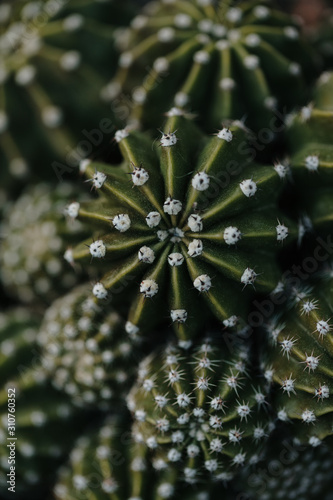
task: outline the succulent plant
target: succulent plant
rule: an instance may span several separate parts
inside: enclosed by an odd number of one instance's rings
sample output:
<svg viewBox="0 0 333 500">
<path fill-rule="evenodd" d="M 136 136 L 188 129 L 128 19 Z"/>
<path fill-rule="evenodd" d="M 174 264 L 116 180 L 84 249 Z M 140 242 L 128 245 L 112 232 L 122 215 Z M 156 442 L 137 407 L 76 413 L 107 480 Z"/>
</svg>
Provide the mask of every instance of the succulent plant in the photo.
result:
<svg viewBox="0 0 333 500">
<path fill-rule="evenodd" d="M 329 9 L 323 13 L 323 21 L 319 28 L 313 34 L 311 42 L 315 45 L 316 49 L 321 55 L 323 59 L 324 63 L 324 68 L 332 70 L 333 68 L 333 38 L 332 34 L 333 22 L 333 9 Z"/>
<path fill-rule="evenodd" d="M 132 382 L 136 364 L 140 356 L 140 352 L 134 338 L 130 340 L 125 331 L 124 322 L 114 308 L 104 307 L 96 303 L 97 299 L 92 296 L 89 284 L 80 286 L 54 302 L 46 312 L 38 337 L 38 343 L 42 347 L 43 355 L 42 364 L 52 378 L 52 383 L 57 389 L 64 390 L 71 398 L 74 403 L 81 406 L 91 406 L 110 409 L 110 401 L 121 400 Z"/>
<path fill-rule="evenodd" d="M 183 488 L 177 480 L 177 469 L 161 471 L 157 475 L 153 470 L 147 458 L 147 453 L 142 445 L 134 443 L 119 416 L 110 416 L 105 419 L 100 428 L 79 439 L 70 455 L 70 463 L 60 471 L 59 479 L 54 488 L 54 492 L 56 500 L 156 500 L 184 498 L 184 500 L 209 500 L 214 498 L 213 492 L 218 493 L 212 485 L 207 485 L 203 488 L 191 490 Z M 224 498 L 228 499 L 229 495 L 225 492 Z"/>
<path fill-rule="evenodd" d="M 121 54 L 119 61 L 119 69 L 111 84 L 113 89 L 112 97 L 124 102 L 131 112 L 130 119 L 141 122 L 146 128 L 160 126 L 161 115 L 174 105 L 198 114 L 200 121 L 209 131 L 221 125 L 222 120 L 247 117 L 247 125 L 257 130 L 275 123 L 272 119 L 277 108 L 292 107 L 306 98 L 305 81 L 315 73 L 312 52 L 302 39 L 298 25 L 294 19 L 273 8 L 271 2 L 261 1 L 242 2 L 230 1 L 178 1 L 163 0 L 149 3 L 139 15 L 132 20 L 128 41 Z"/>
<path fill-rule="evenodd" d="M 326 271 L 326 278 L 320 279 L 314 288 L 304 287 L 293 291 L 293 296 L 284 312 L 282 312 L 273 320 L 266 327 L 270 341 L 269 347 L 266 351 L 265 370 L 267 379 L 275 382 L 276 392 L 274 403 L 274 407 L 280 420 L 294 423 L 293 431 L 303 443 L 315 445 L 326 438 L 331 443 L 333 434 L 332 406 L 331 402 L 333 387 L 333 375 L 332 371 L 333 345 L 332 324 L 331 320 L 333 308 L 333 276 L 332 271 Z"/>
<path fill-rule="evenodd" d="M 330 472 L 333 465 L 333 459 L 331 451 L 324 446 L 315 447 L 307 446 L 302 446 L 295 442 L 282 436 L 288 435 L 283 428 L 273 438 L 268 441 L 267 452 L 264 461 L 259 463 L 252 471 L 248 471 L 244 476 L 243 489 L 244 493 L 238 497 L 250 500 L 291 500 L 298 498 L 309 500 L 315 500 L 319 498 L 326 500 L 332 500 L 332 481 Z"/>
<path fill-rule="evenodd" d="M 70 196 L 77 195 L 73 185 L 62 183 L 53 188 L 46 184 L 39 184 L 26 190 L 16 202 L 7 205 L 5 212 L 2 230 L 3 240 L 0 249 L 0 269 L 1 279 L 8 293 L 24 302 L 42 301 L 47 304 L 64 292 L 72 288 L 80 280 L 80 271 L 78 267 L 74 269 L 72 265 L 70 245 L 86 236 L 87 232 L 78 221 L 73 221 L 66 207 Z M 64 253 L 67 261 L 62 258 Z"/>
<path fill-rule="evenodd" d="M 92 260 L 102 277 L 94 293 L 101 301 L 116 294 L 126 299 L 131 289 L 135 293 L 128 318 L 127 329 L 131 331 L 147 331 L 163 320 L 172 323 L 178 336 L 184 339 L 194 336 L 200 329 L 205 318 L 207 304 L 213 316 L 224 322 L 224 326 L 234 326 L 239 318 L 245 318 L 250 299 L 255 292 L 271 292 L 276 285 L 281 274 L 275 258 L 280 248 L 297 236 L 298 230 L 295 224 L 283 215 L 277 207 L 277 201 L 286 171 L 282 165 L 264 166 L 254 164 L 242 148 L 246 148 L 246 131 L 240 122 L 233 122 L 230 128 L 223 128 L 213 137 L 204 136 L 177 108 L 171 110 L 158 147 L 152 149 L 151 139 L 140 132 L 119 129 L 115 136 L 124 158 L 123 165 L 115 167 L 105 164 L 86 164 L 85 175 L 99 194 L 99 200 L 81 204 L 77 212 L 77 219 L 95 224 L 96 230 L 92 236 L 74 248 L 72 253 L 74 261 L 87 266 Z"/>
<path fill-rule="evenodd" d="M 27 498 L 44 499 L 46 491 L 55 474 L 56 469 L 64 460 L 75 439 L 82 430 L 86 417 L 81 413 L 78 422 L 78 410 L 74 409 L 68 397 L 55 390 L 47 380 L 39 364 L 39 350 L 36 342 L 38 322 L 30 312 L 15 309 L 0 317 L 0 372 L 2 385 L 0 391 L 0 442 L 2 449 L 7 451 L 1 454 L 0 465 L 0 498 L 12 498 L 13 492 L 7 489 L 14 485 L 15 497 L 23 500 Z M 10 472 L 10 467 L 14 467 L 16 472 Z M 15 456 L 15 462 L 11 461 Z"/>
<path fill-rule="evenodd" d="M 298 196 L 297 206 L 310 220 L 316 232 L 322 235 L 328 234 L 332 232 L 333 209 L 332 189 L 333 185 L 333 151 L 332 140 L 333 118 L 333 73 L 326 72 L 321 75 L 315 90 L 314 101 L 307 106 L 303 107 L 299 113 L 290 115 L 288 122 L 289 126 L 286 133 L 289 145 L 290 157 L 289 161 L 294 182 L 292 187 L 293 191 L 293 197 Z"/>
<path fill-rule="evenodd" d="M 147 357 L 140 365 L 138 381 L 128 396 L 128 406 L 136 420 L 133 431 L 134 439 L 143 443 L 151 450 L 154 468 L 163 470 L 175 466 L 180 470 L 185 481 L 192 484 L 214 480 L 228 480 L 246 465 L 257 461 L 266 438 L 270 431 L 267 396 L 262 377 L 257 377 L 249 363 L 249 353 L 245 350 L 236 348 L 231 354 L 226 348 L 209 341 L 197 345 L 190 353 L 172 345 Z"/>
<path fill-rule="evenodd" d="M 113 73 L 117 60 L 117 53 L 113 41 L 115 24 L 129 21 L 131 15 L 129 5 L 124 6 L 114 2 L 66 0 L 48 1 L 13 0 L 2 2 L 0 8 L 0 160 L 9 174 L 17 178 L 23 178 L 29 171 L 45 179 L 57 181 L 50 161 L 67 158 L 72 149 L 83 158 L 87 148 L 102 147 L 101 137 L 111 133 L 111 119 L 106 126 L 105 118 L 110 112 L 100 98 L 99 94 Z M 92 128 L 98 132 L 97 140 L 88 135 Z M 71 159 L 67 171 L 74 166 Z"/>
</svg>

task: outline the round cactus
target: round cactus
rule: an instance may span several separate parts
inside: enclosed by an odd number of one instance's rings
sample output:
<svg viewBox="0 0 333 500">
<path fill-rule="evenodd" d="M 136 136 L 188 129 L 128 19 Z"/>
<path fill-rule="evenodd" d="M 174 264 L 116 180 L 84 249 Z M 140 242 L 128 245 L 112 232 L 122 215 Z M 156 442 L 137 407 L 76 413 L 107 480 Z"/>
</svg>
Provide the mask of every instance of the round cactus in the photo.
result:
<svg viewBox="0 0 333 500">
<path fill-rule="evenodd" d="M 73 260 L 87 265 L 92 261 L 104 275 L 100 280 L 100 288 L 95 295 L 102 298 L 133 289 L 135 293 L 128 319 L 127 327 L 130 331 L 147 330 L 163 320 L 173 324 L 177 335 L 184 339 L 195 335 L 203 324 L 207 304 L 213 315 L 227 326 L 233 326 L 239 318 L 245 317 L 250 298 L 256 292 L 271 292 L 277 284 L 280 272 L 276 262 L 276 255 L 281 247 L 297 236 L 297 227 L 277 209 L 277 199 L 287 171 L 280 165 L 266 167 L 253 164 L 242 148 L 246 147 L 246 131 L 239 122 L 233 122 L 230 128 L 223 128 L 213 137 L 204 136 L 178 109 L 173 109 L 157 147 L 152 149 L 151 139 L 141 133 L 124 129 L 117 132 L 115 138 L 119 143 L 124 159 L 122 166 L 113 167 L 105 164 L 86 164 L 85 175 L 99 194 L 99 200 L 81 205 L 76 216 L 81 221 L 93 222 L 98 228 L 92 236 L 73 249 Z"/>
<path fill-rule="evenodd" d="M 155 127 L 160 125 L 161 114 L 174 105 L 199 114 L 201 123 L 209 130 L 221 126 L 221 120 L 247 117 L 247 123 L 251 128 L 258 129 L 274 124 L 274 113 L 278 107 L 292 106 L 306 98 L 304 81 L 314 70 L 312 53 L 301 38 L 299 27 L 294 19 L 272 8 L 270 2 L 202 1 L 178 1 L 160 0 L 147 5 L 139 16 L 133 19 L 128 39 L 119 59 L 119 70 L 111 84 L 113 89 L 112 97 L 127 104 L 131 120 L 140 121 L 146 127 Z"/>
<path fill-rule="evenodd" d="M 303 108 L 300 112 L 290 115 L 288 122 L 287 137 L 289 145 L 290 158 L 289 162 L 294 180 L 293 187 L 293 197 L 298 196 L 298 209 L 308 216 L 317 233 L 324 235 L 330 233 L 332 229 L 333 205 L 332 197 L 333 177 L 333 151 L 332 140 L 333 118 L 333 73 L 322 73 L 315 90 L 314 102 Z"/>
<path fill-rule="evenodd" d="M 279 433 L 275 434 L 274 439 L 270 439 L 267 446 L 267 453 L 263 462 L 259 463 L 253 470 L 246 473 L 242 485 L 243 494 L 239 495 L 238 499 L 257 500 L 291 500 L 298 498 L 313 500 L 320 498 L 331 500 L 331 486 L 332 482 L 330 472 L 333 466 L 332 452 L 323 446 L 318 447 L 302 446 L 298 443 L 286 438 L 285 429 L 281 429 Z"/>
<path fill-rule="evenodd" d="M 256 462 L 270 429 L 269 419 L 267 410 L 268 404 L 262 378 L 256 377 L 248 361 L 248 352 L 236 349 L 230 355 L 225 348 L 216 346 L 208 341 L 196 346 L 190 354 L 172 346 L 151 355 L 140 364 L 138 381 L 128 396 L 128 406 L 136 420 L 133 432 L 134 437 L 148 447 L 153 455 L 153 464 L 156 469 L 166 469 L 175 466 L 182 471 L 183 479 L 189 483 L 201 482 L 208 473 L 209 480 L 227 480 L 247 464 Z"/>
<path fill-rule="evenodd" d="M 2 281 L 8 293 L 24 302 L 31 302 L 37 299 L 44 302 L 48 303 L 64 292 L 73 287 L 79 280 L 79 267 L 73 268 L 70 246 L 88 234 L 82 225 L 71 217 L 76 205 L 69 205 L 66 209 L 68 198 L 74 194 L 73 186 L 64 182 L 53 189 L 45 184 L 40 184 L 25 191 L 16 202 L 7 206 L 2 230 L 5 237 L 0 248 L 0 261 L 2 269 Z M 67 262 L 63 259 L 64 252 Z"/>
<path fill-rule="evenodd" d="M 0 8 L 1 57 L 0 74 L 0 160 L 13 177 L 22 177 L 30 171 L 47 179 L 57 180 L 50 163 L 57 159 L 65 160 L 75 146 L 76 154 L 84 158 L 86 149 L 102 145 L 88 135 L 92 128 L 98 129 L 98 138 L 111 133 L 111 121 L 105 122 L 106 108 L 99 95 L 116 67 L 117 57 L 113 39 L 114 23 L 130 20 L 130 10 L 111 2 L 67 0 L 49 1 L 13 0 L 2 2 Z M 67 164 L 67 172 L 73 168 L 72 158 Z"/>
<path fill-rule="evenodd" d="M 138 348 L 133 346 L 125 332 L 124 322 L 114 308 L 104 307 L 96 303 L 97 299 L 91 296 L 90 286 L 82 285 L 63 297 L 55 301 L 47 311 L 38 336 L 38 341 L 43 350 L 43 366 L 52 377 L 53 385 L 58 389 L 64 390 L 70 396 L 75 404 L 82 406 L 98 406 L 102 408 L 110 408 L 110 400 L 124 397 L 124 393 L 132 381 L 136 360 L 139 356 Z"/>
<path fill-rule="evenodd" d="M 14 485 L 15 495 L 18 499 L 34 498 L 44 499 L 50 483 L 54 478 L 56 468 L 63 462 L 74 441 L 82 430 L 85 420 L 81 414 L 78 422 L 78 414 L 67 397 L 54 389 L 47 380 L 39 364 L 40 355 L 36 341 L 38 321 L 29 312 L 16 309 L 0 316 L 0 371 L 2 386 L 0 393 L 0 444 L 5 452 L 1 455 L 0 466 L 0 488 L 1 498 L 12 498 L 13 492 L 7 489 Z M 14 455 L 15 476 L 10 472 Z"/>
<path fill-rule="evenodd" d="M 80 438 L 70 455 L 70 463 L 60 471 L 58 483 L 53 487 L 56 500 L 162 500 L 166 499 L 173 500 L 180 498 L 187 500 L 211 500 L 217 493 L 216 489 L 211 485 L 190 491 L 183 488 L 177 479 L 178 474 L 176 469 L 161 471 L 157 474 L 152 468 L 147 457 L 146 451 L 142 445 L 133 443 L 129 433 L 125 430 L 124 419 L 121 423 L 119 417 L 111 416 L 104 421 L 98 431 Z M 230 495 L 226 492 L 224 498 L 228 499 Z"/>
<path fill-rule="evenodd" d="M 321 279 L 313 290 L 308 288 L 301 289 L 295 292 L 293 301 L 287 311 L 279 316 L 266 327 L 270 340 L 270 346 L 266 353 L 265 370 L 267 378 L 275 382 L 277 388 L 274 405 L 280 420 L 294 422 L 293 430 L 304 443 L 315 444 L 327 437 L 330 442 L 333 434 L 332 419 L 332 406 L 331 402 L 333 387 L 332 367 L 333 351 L 332 318 L 333 302 L 333 280 L 327 271 L 327 279 Z"/>
</svg>

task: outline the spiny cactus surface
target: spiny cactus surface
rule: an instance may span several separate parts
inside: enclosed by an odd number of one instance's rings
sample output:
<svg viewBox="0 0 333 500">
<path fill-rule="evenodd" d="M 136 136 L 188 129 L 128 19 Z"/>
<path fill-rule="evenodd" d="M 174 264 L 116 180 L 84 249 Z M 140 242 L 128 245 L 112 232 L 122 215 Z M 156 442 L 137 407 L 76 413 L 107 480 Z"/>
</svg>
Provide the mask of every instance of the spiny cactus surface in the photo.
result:
<svg viewBox="0 0 333 500">
<path fill-rule="evenodd" d="M 332 367 L 333 355 L 332 315 L 333 307 L 333 276 L 328 273 L 326 279 L 321 279 L 313 290 L 307 288 L 301 289 L 295 292 L 293 301 L 287 311 L 267 326 L 270 342 L 267 352 L 266 369 L 266 376 L 274 381 L 277 385 L 274 405 L 280 420 L 294 423 L 293 430 L 303 442 L 314 445 L 326 438 L 331 442 L 333 433 L 332 405 L 333 377 Z"/>
<path fill-rule="evenodd" d="M 173 105 L 198 113 L 202 124 L 210 130 L 221 125 L 221 120 L 247 117 L 247 123 L 251 128 L 259 129 L 273 123 L 274 111 L 279 107 L 292 106 L 306 98 L 304 81 L 314 72 L 313 55 L 301 36 L 299 27 L 294 19 L 274 9 L 271 2 L 249 1 L 238 2 L 232 1 L 209 2 L 183 0 L 179 1 L 161 0 L 147 5 L 139 16 L 133 19 L 127 41 L 119 60 L 120 68 L 110 86 L 110 97 L 115 98 L 129 107 L 132 120 L 141 122 L 146 127 L 160 126 L 160 115 Z"/>
<path fill-rule="evenodd" d="M 30 303 L 36 300 L 49 303 L 59 295 L 72 288 L 80 280 L 80 269 L 72 267 L 70 246 L 88 234 L 81 224 L 69 218 L 66 208 L 69 197 L 74 196 L 74 187 L 67 183 L 61 183 L 54 189 L 45 184 L 40 184 L 25 191 L 17 201 L 7 205 L 1 230 L 3 239 L 0 248 L 0 273 L 1 279 L 8 293 L 22 301 Z M 63 259 L 64 252 L 67 261 Z"/>
<path fill-rule="evenodd" d="M 109 307 L 102 307 L 96 303 L 97 299 L 91 296 L 90 285 L 82 285 L 63 297 L 55 301 L 47 311 L 38 336 L 38 342 L 43 350 L 43 366 L 52 377 L 53 385 L 57 388 L 65 391 L 78 406 L 98 406 L 105 409 L 110 407 L 110 401 L 121 399 L 132 381 L 135 367 L 140 357 L 139 351 L 125 332 L 124 322 L 116 310 Z"/>
<path fill-rule="evenodd" d="M 0 371 L 2 386 L 0 392 L 0 442 L 2 450 L 0 461 L 0 498 L 13 498 L 13 493 L 7 489 L 10 487 L 9 467 L 14 463 L 9 461 L 14 457 L 15 477 L 15 497 L 24 500 L 28 498 L 44 499 L 49 483 L 54 477 L 55 470 L 65 458 L 75 439 L 79 434 L 87 417 L 81 416 L 78 422 L 78 412 L 73 406 L 69 398 L 54 389 L 46 378 L 39 364 L 40 356 L 36 341 L 38 322 L 29 312 L 16 309 L 0 317 Z"/>
<path fill-rule="evenodd" d="M 223 128 L 213 137 L 204 136 L 178 109 L 173 109 L 158 144 L 153 145 L 150 138 L 141 133 L 124 129 L 117 132 L 115 138 L 119 143 L 124 159 L 122 166 L 113 167 L 105 164 L 85 164 L 85 176 L 99 195 L 98 201 L 81 204 L 77 212 L 77 219 L 95 224 L 96 230 L 92 236 L 73 249 L 73 260 L 87 266 L 92 260 L 101 276 L 99 288 L 92 291 L 102 301 L 115 295 L 126 297 L 127 290 L 135 290 L 127 325 L 129 331 L 146 330 L 163 320 L 173 324 L 178 335 L 184 339 L 195 335 L 203 323 L 207 304 L 212 314 L 229 327 L 234 326 L 240 317 L 245 317 L 250 298 L 254 292 L 271 292 L 278 282 L 279 269 L 276 263 L 276 255 L 283 245 L 297 237 L 297 226 L 277 209 L 277 200 L 286 172 L 283 166 L 262 166 L 251 163 L 248 156 L 242 148 L 246 147 L 246 132 L 241 123 L 235 122 L 228 128 Z"/>
<path fill-rule="evenodd" d="M 133 431 L 134 439 L 146 445 L 150 449 L 155 470 L 165 470 L 175 466 L 181 471 L 182 479 L 191 484 L 215 480 L 228 480 L 246 465 L 257 461 L 263 445 L 270 430 L 267 395 L 262 383 L 263 379 L 255 376 L 248 360 L 248 352 L 236 349 L 230 354 L 224 347 L 218 347 L 209 341 L 196 346 L 192 352 L 185 352 L 173 346 L 166 348 L 161 352 L 155 352 L 141 363 L 138 380 L 128 397 L 128 405 L 136 420 Z"/>
</svg>

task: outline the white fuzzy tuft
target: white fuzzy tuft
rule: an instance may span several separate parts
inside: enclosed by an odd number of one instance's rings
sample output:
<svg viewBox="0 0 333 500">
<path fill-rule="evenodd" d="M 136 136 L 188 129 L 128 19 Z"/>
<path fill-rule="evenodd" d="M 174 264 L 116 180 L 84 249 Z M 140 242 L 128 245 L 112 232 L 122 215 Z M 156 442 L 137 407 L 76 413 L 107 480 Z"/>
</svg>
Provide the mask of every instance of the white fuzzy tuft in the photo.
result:
<svg viewBox="0 0 333 500">
<path fill-rule="evenodd" d="M 233 138 L 233 135 L 230 129 L 224 127 L 218 132 L 217 137 L 226 141 L 227 142 L 231 142 Z"/>
<path fill-rule="evenodd" d="M 148 227 L 152 228 L 158 226 L 161 220 L 161 215 L 158 213 L 160 212 L 150 212 L 146 217 L 146 222 L 148 226 Z"/>
<path fill-rule="evenodd" d="M 184 261 L 184 258 L 182 254 L 175 252 L 177 253 L 172 253 L 168 255 L 168 261 L 169 265 L 173 267 L 182 265 Z"/>
<path fill-rule="evenodd" d="M 192 182 L 192 187 L 197 190 L 200 191 L 204 191 L 208 189 L 210 183 L 210 179 L 208 175 L 204 172 L 199 172 L 193 177 Z"/>
<path fill-rule="evenodd" d="M 284 224 L 280 224 L 280 222 L 276 227 L 277 237 L 277 241 L 282 241 L 286 239 L 288 237 L 289 231 L 288 226 L 287 228 Z"/>
<path fill-rule="evenodd" d="M 203 227 L 203 224 L 202 219 L 199 215 L 195 214 L 191 214 L 188 218 L 188 220 L 187 222 L 189 227 L 192 232 L 198 232 L 202 231 Z"/>
<path fill-rule="evenodd" d="M 170 314 L 173 322 L 181 323 L 185 323 L 187 319 L 188 314 L 186 310 L 184 309 L 178 309 L 174 310 L 171 310 Z"/>
<path fill-rule="evenodd" d="M 175 132 L 170 132 L 166 134 L 162 132 L 162 136 L 160 140 L 160 143 L 162 147 L 169 147 L 174 146 L 177 142 L 178 140 Z"/>
<path fill-rule="evenodd" d="M 224 231 L 223 237 L 227 245 L 234 245 L 239 241 L 240 241 L 242 236 L 241 232 L 237 227 L 229 226 Z"/>
<path fill-rule="evenodd" d="M 104 299 L 107 297 L 108 293 L 106 289 L 102 283 L 100 282 L 99 282 L 95 284 L 93 288 L 93 295 L 99 299 Z"/>
<path fill-rule="evenodd" d="M 165 202 L 164 201 L 163 208 L 164 212 L 168 214 L 169 215 L 177 215 L 182 209 L 182 203 L 178 200 L 168 197 Z"/>
<path fill-rule="evenodd" d="M 145 184 L 148 180 L 149 179 L 149 175 L 147 171 L 144 168 L 140 167 L 134 167 L 134 171 L 131 173 L 132 177 L 133 184 L 136 186 L 141 186 Z"/>
<path fill-rule="evenodd" d="M 257 185 L 254 181 L 250 179 L 247 179 L 243 181 L 239 185 L 241 190 L 246 197 L 250 197 L 254 196 L 257 191 Z"/>
<path fill-rule="evenodd" d="M 154 262 L 155 258 L 155 254 L 153 250 L 150 247 L 144 246 L 140 248 L 138 252 L 138 256 L 139 260 L 145 263 L 151 264 Z"/>
<path fill-rule="evenodd" d="M 212 285 L 211 278 L 206 274 L 204 274 L 199 276 L 194 280 L 193 284 L 195 288 L 201 292 L 208 292 Z"/>
<path fill-rule="evenodd" d="M 150 298 L 156 295 L 158 292 L 159 287 L 156 281 L 151 279 L 146 279 L 148 280 L 143 280 L 140 285 L 140 291 L 146 298 Z"/>
<path fill-rule="evenodd" d="M 194 239 L 188 246 L 188 254 L 190 257 L 194 257 L 199 256 L 202 254 L 203 250 L 203 245 L 202 241 L 198 239 Z"/>
<path fill-rule="evenodd" d="M 115 216 L 112 221 L 115 228 L 116 229 L 120 232 L 125 232 L 129 229 L 131 225 L 131 221 L 128 215 L 126 214 L 120 214 L 116 216 Z"/>
<path fill-rule="evenodd" d="M 316 155 L 309 155 L 311 156 L 307 156 L 305 160 L 305 166 L 309 171 L 314 172 L 318 170 L 320 164 L 319 157 Z"/>
<path fill-rule="evenodd" d="M 78 202 L 73 202 L 67 206 L 65 210 L 65 214 L 74 219 L 78 217 L 79 212 L 80 208 L 80 203 Z"/>
<path fill-rule="evenodd" d="M 102 240 L 98 240 L 94 242 L 89 246 L 90 252 L 91 255 L 96 258 L 102 258 L 105 256 L 106 252 L 106 248 Z"/>
<path fill-rule="evenodd" d="M 241 283 L 242 283 L 245 285 L 253 284 L 255 281 L 257 277 L 257 273 L 252 269 L 251 268 L 247 268 L 242 275 L 241 279 Z"/>
<path fill-rule="evenodd" d="M 104 173 L 97 171 L 96 170 L 91 180 L 92 184 L 95 189 L 100 189 L 106 181 L 107 177 Z"/>
</svg>

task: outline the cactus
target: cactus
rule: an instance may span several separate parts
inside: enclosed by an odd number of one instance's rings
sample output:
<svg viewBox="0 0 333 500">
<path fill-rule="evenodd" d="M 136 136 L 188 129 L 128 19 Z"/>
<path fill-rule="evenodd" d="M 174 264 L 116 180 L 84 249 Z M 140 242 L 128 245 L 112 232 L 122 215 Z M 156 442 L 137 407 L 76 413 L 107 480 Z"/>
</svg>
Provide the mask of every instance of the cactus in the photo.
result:
<svg viewBox="0 0 333 500">
<path fill-rule="evenodd" d="M 8 488 L 14 485 L 6 482 L 14 479 L 8 477 L 11 457 L 10 453 L 11 449 L 15 456 L 15 497 L 23 500 L 27 498 L 44 499 L 47 489 L 55 474 L 55 470 L 64 460 L 75 439 L 82 430 L 86 417 L 81 415 L 78 422 L 78 412 L 67 397 L 52 388 L 39 364 L 39 351 L 36 342 L 38 320 L 29 312 L 15 309 L 0 317 L 0 372 L 2 384 L 0 392 L 0 444 L 5 452 L 1 455 L 0 468 L 0 498 L 12 498 L 13 494 Z M 14 442 L 15 450 L 6 446 Z"/>
<path fill-rule="evenodd" d="M 331 395 L 333 388 L 332 367 L 333 351 L 332 318 L 333 300 L 333 286 L 332 271 L 326 271 L 326 278 L 320 279 L 314 288 L 304 288 L 294 291 L 293 301 L 289 303 L 285 312 L 280 312 L 278 317 L 267 325 L 267 330 L 270 340 L 270 345 L 266 355 L 265 366 L 266 376 L 276 384 L 276 394 L 274 404 L 279 419 L 283 421 L 292 421 L 294 432 L 303 443 L 315 444 L 326 438 L 330 442 L 333 436 Z"/>
<path fill-rule="evenodd" d="M 208 341 L 197 345 L 190 353 L 172 345 L 147 357 L 140 365 L 138 381 L 128 396 L 128 406 L 136 420 L 133 432 L 134 438 L 142 441 L 151 450 L 153 463 L 156 469 L 166 469 L 175 466 L 180 470 L 185 481 L 192 484 L 198 482 L 216 480 L 228 480 L 246 465 L 257 461 L 270 429 L 270 422 L 267 411 L 268 403 L 262 377 L 257 378 L 250 365 L 247 351 L 235 349 L 231 354 L 223 347 Z"/>
<path fill-rule="evenodd" d="M 200 329 L 206 314 L 206 303 L 211 310 L 211 314 L 228 326 L 233 326 L 239 318 L 244 318 L 254 292 L 271 292 L 276 285 L 280 274 L 275 258 L 279 249 L 298 235 L 296 225 L 282 214 L 277 207 L 277 199 L 286 171 L 282 165 L 264 167 L 252 164 L 242 148 L 246 147 L 246 134 L 240 122 L 233 122 L 230 128 L 224 128 L 213 138 L 206 137 L 177 109 L 172 109 L 158 148 L 152 150 L 151 141 L 145 134 L 124 129 L 117 132 L 115 138 L 119 143 L 124 159 L 122 166 L 113 167 L 106 164 L 86 164 L 85 175 L 99 194 L 99 200 L 80 205 L 77 218 L 81 221 L 93 222 L 97 228 L 93 235 L 73 249 L 74 262 L 87 263 L 93 261 L 100 274 L 104 273 L 96 296 L 102 299 L 117 293 L 126 298 L 122 290 L 135 290 L 129 315 L 127 329 L 147 331 L 157 323 L 170 318 L 178 337 L 185 339 L 194 336 Z"/>
<path fill-rule="evenodd" d="M 78 241 L 87 234 L 80 223 L 72 220 L 66 207 L 69 197 L 74 195 L 73 185 L 62 183 L 53 189 L 45 184 L 40 184 L 25 191 L 15 203 L 7 205 L 2 230 L 4 239 L 0 249 L 1 279 L 8 293 L 24 302 L 30 303 L 37 300 L 48 304 L 60 294 L 73 287 L 80 280 L 80 271 L 78 267 L 74 269 L 72 265 L 70 245 Z M 64 216 L 64 211 L 67 216 L 67 221 Z M 64 252 L 67 262 L 63 258 Z"/>
<path fill-rule="evenodd" d="M 281 429 L 268 442 L 266 455 L 264 461 L 256 465 L 254 469 L 244 474 L 243 493 L 239 498 L 246 498 L 250 500 L 291 500 L 297 498 L 309 500 L 314 500 L 321 498 L 328 500 L 332 498 L 331 492 L 332 480 L 330 471 L 332 470 L 333 460 L 331 451 L 323 446 L 315 447 L 309 446 L 305 447 L 285 437 L 281 443 L 281 434 L 287 436 L 285 429 Z"/>
<path fill-rule="evenodd" d="M 100 126 L 100 121 L 110 114 L 99 95 L 116 67 L 117 55 L 113 40 L 114 24 L 128 21 L 131 17 L 129 5 L 115 7 L 115 2 L 102 3 L 97 1 L 59 0 L 52 2 L 13 0 L 0 4 L 1 59 L 0 72 L 0 160 L 12 177 L 21 178 L 30 172 L 45 179 L 57 180 L 50 163 L 58 158 L 63 160 L 76 145 L 76 155 L 84 155 L 88 145 L 92 149 L 95 144 L 86 140 L 90 130 Z M 99 133 L 110 133 L 111 120 Z M 66 171 L 73 170 L 72 158 Z"/>
<path fill-rule="evenodd" d="M 147 454 L 143 446 L 132 441 L 124 425 L 124 420 L 120 422 L 120 416 L 109 416 L 102 423 L 101 427 L 88 435 L 80 438 L 70 455 L 70 463 L 60 471 L 59 479 L 54 488 L 55 500 L 126 500 L 158 500 L 184 498 L 184 500 L 208 500 L 218 493 L 217 489 L 210 485 L 193 490 L 184 489 L 177 481 L 177 469 L 168 470 L 157 473 L 153 471 L 147 459 Z M 223 498 L 229 499 L 227 492 Z"/>
<path fill-rule="evenodd" d="M 209 130 L 221 126 L 222 120 L 246 117 L 248 126 L 256 130 L 275 124 L 276 109 L 295 105 L 306 98 L 305 81 L 315 71 L 313 54 L 301 37 L 299 28 L 294 19 L 272 8 L 270 2 L 262 1 L 241 2 L 231 1 L 175 1 L 161 0 L 147 5 L 139 16 L 133 19 L 129 37 L 119 59 L 119 69 L 111 84 L 113 91 L 112 96 L 123 102 L 131 112 L 131 121 L 143 123 L 144 127 L 155 127 L 160 125 L 161 115 L 174 105 L 198 114 L 201 124 Z"/>
<path fill-rule="evenodd" d="M 322 235 L 331 233 L 333 216 L 332 190 L 333 184 L 333 152 L 332 139 L 333 117 L 333 73 L 326 72 L 322 74 L 317 84 L 315 91 L 313 103 L 301 109 L 299 113 L 290 115 L 288 122 L 289 126 L 286 133 L 289 146 L 290 157 L 289 161 L 294 182 L 292 187 L 293 191 L 293 197 L 298 196 L 297 208 L 308 216 L 316 232 Z"/>
<path fill-rule="evenodd" d="M 38 337 L 38 342 L 43 351 L 43 365 L 52 378 L 53 385 L 58 389 L 63 390 L 69 395 L 74 403 L 81 406 L 94 406 L 103 409 L 110 409 L 110 401 L 123 398 L 125 393 L 132 381 L 137 357 L 139 360 L 140 352 L 126 336 L 123 321 L 115 309 L 102 307 L 96 303 L 97 299 L 91 296 L 90 285 L 81 285 L 63 297 L 55 301 L 46 312 Z"/>
</svg>

